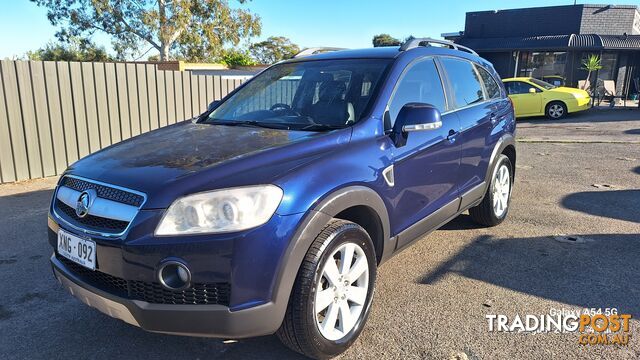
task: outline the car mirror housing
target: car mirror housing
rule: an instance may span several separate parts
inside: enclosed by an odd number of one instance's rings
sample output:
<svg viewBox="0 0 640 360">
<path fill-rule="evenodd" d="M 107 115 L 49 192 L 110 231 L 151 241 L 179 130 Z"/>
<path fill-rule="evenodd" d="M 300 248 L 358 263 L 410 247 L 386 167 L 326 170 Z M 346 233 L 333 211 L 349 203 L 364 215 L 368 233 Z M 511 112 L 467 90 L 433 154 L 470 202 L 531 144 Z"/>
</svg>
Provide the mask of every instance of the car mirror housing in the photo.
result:
<svg viewBox="0 0 640 360">
<path fill-rule="evenodd" d="M 404 105 L 399 112 L 396 119 L 393 130 L 393 135 L 396 146 L 405 146 L 408 133 L 412 132 L 434 130 L 442 127 L 442 121 L 440 111 L 430 104 L 414 102 Z"/>
<path fill-rule="evenodd" d="M 530 93 L 534 93 L 535 94 L 537 92 L 535 88 L 531 87 L 528 92 Z"/>
</svg>

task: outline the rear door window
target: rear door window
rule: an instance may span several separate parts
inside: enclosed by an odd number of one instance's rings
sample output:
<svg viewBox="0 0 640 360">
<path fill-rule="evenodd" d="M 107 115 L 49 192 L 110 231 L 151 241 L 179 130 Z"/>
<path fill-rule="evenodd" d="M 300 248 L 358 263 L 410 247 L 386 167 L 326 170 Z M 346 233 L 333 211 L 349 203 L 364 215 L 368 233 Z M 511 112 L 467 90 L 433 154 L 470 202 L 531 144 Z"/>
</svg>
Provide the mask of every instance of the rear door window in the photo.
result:
<svg viewBox="0 0 640 360">
<path fill-rule="evenodd" d="M 485 96 L 482 85 L 482 79 L 471 62 L 466 60 L 448 57 L 442 57 L 441 61 L 447 74 L 450 84 L 452 88 L 455 101 L 456 108 L 460 108 L 485 101 Z"/>
</svg>

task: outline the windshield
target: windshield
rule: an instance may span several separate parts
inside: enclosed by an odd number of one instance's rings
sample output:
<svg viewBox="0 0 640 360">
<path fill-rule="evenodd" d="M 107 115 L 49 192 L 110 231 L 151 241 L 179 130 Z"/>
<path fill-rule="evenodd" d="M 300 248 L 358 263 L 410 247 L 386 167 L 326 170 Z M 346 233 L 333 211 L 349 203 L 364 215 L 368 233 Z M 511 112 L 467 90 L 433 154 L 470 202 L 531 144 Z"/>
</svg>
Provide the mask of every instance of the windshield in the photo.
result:
<svg viewBox="0 0 640 360">
<path fill-rule="evenodd" d="M 204 122 L 228 125 L 246 125 L 298 130 L 328 130 L 348 126 L 360 120 L 372 99 L 374 91 L 390 61 L 386 59 L 330 60 L 285 63 L 273 66 L 257 76 L 208 115 Z"/>
<path fill-rule="evenodd" d="M 532 78 L 530 79 L 529 79 L 532 83 L 541 87 L 547 90 L 553 89 L 557 87 L 556 86 L 544 81 L 538 79 Z"/>
</svg>

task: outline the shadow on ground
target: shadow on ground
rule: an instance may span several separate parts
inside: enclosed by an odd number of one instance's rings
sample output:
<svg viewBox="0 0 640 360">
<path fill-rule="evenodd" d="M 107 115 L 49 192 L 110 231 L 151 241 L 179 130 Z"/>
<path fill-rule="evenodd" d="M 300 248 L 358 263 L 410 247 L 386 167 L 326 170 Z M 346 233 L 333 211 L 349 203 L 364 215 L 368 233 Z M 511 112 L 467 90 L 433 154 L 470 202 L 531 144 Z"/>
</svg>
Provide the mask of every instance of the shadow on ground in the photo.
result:
<svg viewBox="0 0 640 360">
<path fill-rule="evenodd" d="M 489 235 L 480 236 L 435 270 L 426 274 L 419 282 L 426 284 L 434 284 L 446 275 L 451 273 L 539 297 L 581 307 L 595 308 L 616 307 L 622 312 L 632 314 L 634 318 L 640 315 L 640 279 L 637 275 L 640 270 L 640 249 L 637 244 L 640 239 L 639 234 L 577 234 L 588 241 L 584 243 L 561 243 L 550 237 L 512 238 L 496 238 Z"/>
<path fill-rule="evenodd" d="M 439 230 L 469 230 L 482 228 L 485 226 L 480 225 L 472 220 L 470 215 L 466 214 L 461 214 L 453 220 L 439 228 Z"/>
<path fill-rule="evenodd" d="M 562 206 L 569 209 L 593 215 L 634 222 L 640 223 L 640 190 L 606 190 L 604 191 L 596 191 L 573 193 L 564 197 L 561 202 Z"/>
</svg>

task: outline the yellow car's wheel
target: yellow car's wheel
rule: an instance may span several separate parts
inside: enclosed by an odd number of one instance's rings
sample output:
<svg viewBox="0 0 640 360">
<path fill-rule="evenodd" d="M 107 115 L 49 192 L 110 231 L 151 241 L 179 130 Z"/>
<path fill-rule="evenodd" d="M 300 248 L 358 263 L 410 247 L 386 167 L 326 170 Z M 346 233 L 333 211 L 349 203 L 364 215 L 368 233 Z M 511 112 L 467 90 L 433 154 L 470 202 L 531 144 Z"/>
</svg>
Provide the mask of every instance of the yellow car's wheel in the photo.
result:
<svg viewBox="0 0 640 360">
<path fill-rule="evenodd" d="M 548 118 L 556 120 L 565 117 L 568 112 L 566 106 L 563 102 L 559 101 L 554 101 L 549 103 L 546 107 L 546 109 L 545 113 Z"/>
</svg>

